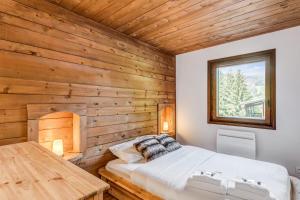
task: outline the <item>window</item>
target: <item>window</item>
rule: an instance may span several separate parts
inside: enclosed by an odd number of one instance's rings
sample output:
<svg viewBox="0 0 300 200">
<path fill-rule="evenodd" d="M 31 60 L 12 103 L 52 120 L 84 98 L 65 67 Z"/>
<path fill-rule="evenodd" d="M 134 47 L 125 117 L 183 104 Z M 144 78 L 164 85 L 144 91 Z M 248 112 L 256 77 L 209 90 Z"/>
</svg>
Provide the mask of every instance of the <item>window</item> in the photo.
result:
<svg viewBox="0 0 300 200">
<path fill-rule="evenodd" d="M 276 129 L 275 108 L 276 110 L 275 97 L 275 48 L 274 50 L 270 50 L 237 56 L 208 61 L 208 123 L 228 125 L 252 127 L 259 128 Z"/>
</svg>

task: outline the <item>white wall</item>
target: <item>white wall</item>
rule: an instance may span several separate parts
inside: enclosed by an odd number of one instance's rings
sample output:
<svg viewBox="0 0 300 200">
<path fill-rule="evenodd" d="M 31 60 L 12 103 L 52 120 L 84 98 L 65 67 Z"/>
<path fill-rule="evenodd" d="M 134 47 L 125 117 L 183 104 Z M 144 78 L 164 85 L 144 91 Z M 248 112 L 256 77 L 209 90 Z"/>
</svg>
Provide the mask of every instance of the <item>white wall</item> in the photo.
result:
<svg viewBox="0 0 300 200">
<path fill-rule="evenodd" d="M 269 161 L 283 165 L 288 168 L 291 174 L 295 174 L 295 167 L 300 165 L 300 26 L 297 27 L 262 35 L 221 45 L 176 56 L 177 113 L 177 139 L 184 144 L 189 144 L 203 147 L 212 150 L 216 150 L 216 130 L 220 128 L 244 130 L 249 130 L 255 132 L 257 136 L 257 155 L 259 160 Z M 207 62 L 208 60 L 271 49 L 276 47 L 277 53 L 276 64 L 277 104 L 277 130 L 254 129 L 248 128 L 213 125 L 207 123 Z"/>
</svg>

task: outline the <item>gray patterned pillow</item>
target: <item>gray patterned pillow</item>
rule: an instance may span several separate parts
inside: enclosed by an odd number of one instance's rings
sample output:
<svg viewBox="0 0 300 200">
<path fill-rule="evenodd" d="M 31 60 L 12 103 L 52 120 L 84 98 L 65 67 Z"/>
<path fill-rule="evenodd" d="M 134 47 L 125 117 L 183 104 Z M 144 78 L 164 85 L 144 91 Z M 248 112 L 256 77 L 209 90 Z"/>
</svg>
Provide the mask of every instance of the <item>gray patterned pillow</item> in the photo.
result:
<svg viewBox="0 0 300 200">
<path fill-rule="evenodd" d="M 166 154 L 168 152 L 164 146 L 160 144 L 158 140 L 154 137 L 143 137 L 145 138 L 140 138 L 134 145 L 134 146 L 143 156 L 147 161 L 150 161 L 155 159 L 161 156 Z"/>
<path fill-rule="evenodd" d="M 158 135 L 155 137 L 157 140 L 161 140 L 165 138 L 170 137 L 168 134 L 162 134 Z"/>
<path fill-rule="evenodd" d="M 159 144 L 159 141 L 157 139 L 153 138 L 148 138 L 150 139 L 146 139 L 134 144 L 136 149 L 140 152 L 141 152 L 146 148 L 149 146 L 157 144 Z"/>
<path fill-rule="evenodd" d="M 153 145 L 149 146 L 142 151 L 142 154 L 147 161 L 150 161 L 162 156 L 168 153 L 168 152 L 164 146 L 158 143 L 158 144 Z"/>
<path fill-rule="evenodd" d="M 168 152 L 171 152 L 176 150 L 180 148 L 181 148 L 181 146 L 178 142 L 174 141 L 174 142 L 169 143 L 165 146 Z"/>
<path fill-rule="evenodd" d="M 176 142 L 176 140 L 168 135 L 169 134 L 160 134 L 162 135 L 158 135 L 156 138 L 161 144 L 165 146 L 169 143 Z"/>
<path fill-rule="evenodd" d="M 176 150 L 180 148 L 181 148 L 181 146 L 175 139 L 171 137 L 167 134 L 162 134 L 156 137 L 156 138 L 160 143 L 161 144 L 166 148 L 168 152 L 171 152 Z"/>
</svg>

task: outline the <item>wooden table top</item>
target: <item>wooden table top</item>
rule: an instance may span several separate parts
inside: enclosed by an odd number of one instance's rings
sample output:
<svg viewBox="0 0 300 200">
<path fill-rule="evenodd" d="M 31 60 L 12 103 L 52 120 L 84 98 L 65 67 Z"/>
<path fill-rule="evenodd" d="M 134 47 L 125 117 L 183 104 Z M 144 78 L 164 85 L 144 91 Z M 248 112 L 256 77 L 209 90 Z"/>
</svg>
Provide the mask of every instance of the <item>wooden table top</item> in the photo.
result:
<svg viewBox="0 0 300 200">
<path fill-rule="evenodd" d="M 51 200 L 66 200 L 85 199 L 98 193 L 100 193 L 109 188 L 109 185 L 101 180 L 78 167 L 58 157 L 35 142 L 27 142 L 25 143 L 21 143 L 3 146 L 0 147 L 0 199 L 3 200 Z"/>
</svg>

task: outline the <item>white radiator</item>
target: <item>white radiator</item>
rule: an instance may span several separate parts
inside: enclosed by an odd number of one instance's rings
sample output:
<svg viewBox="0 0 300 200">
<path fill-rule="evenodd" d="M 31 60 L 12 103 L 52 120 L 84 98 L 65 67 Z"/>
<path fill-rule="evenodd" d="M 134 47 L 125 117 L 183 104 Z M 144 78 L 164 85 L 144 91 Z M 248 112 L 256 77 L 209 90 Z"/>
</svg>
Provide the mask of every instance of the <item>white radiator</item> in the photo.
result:
<svg viewBox="0 0 300 200">
<path fill-rule="evenodd" d="M 244 157 L 252 159 L 256 159 L 256 145 L 255 134 L 251 132 L 236 131 L 230 130 L 219 129 L 217 132 L 217 152 L 232 155 Z"/>
</svg>

